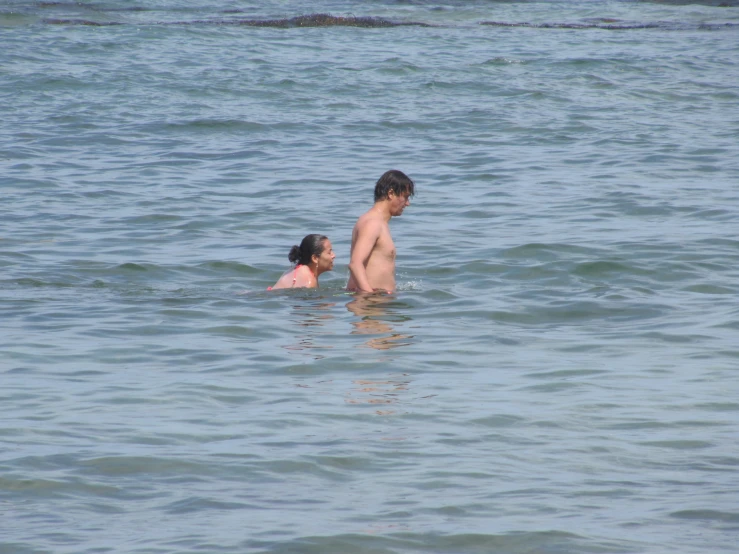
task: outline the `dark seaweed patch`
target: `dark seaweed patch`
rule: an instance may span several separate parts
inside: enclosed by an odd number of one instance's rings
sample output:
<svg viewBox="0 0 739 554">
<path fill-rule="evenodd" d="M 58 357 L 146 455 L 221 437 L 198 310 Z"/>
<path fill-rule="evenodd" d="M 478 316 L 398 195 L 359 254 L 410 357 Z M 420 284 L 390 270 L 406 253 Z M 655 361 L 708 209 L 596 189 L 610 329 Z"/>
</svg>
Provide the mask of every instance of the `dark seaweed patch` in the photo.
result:
<svg viewBox="0 0 739 554">
<path fill-rule="evenodd" d="M 234 24 L 259 27 L 292 28 L 299 27 L 318 27 L 341 26 L 372 28 L 394 27 L 401 26 L 416 26 L 429 27 L 429 24 L 414 22 L 393 22 L 385 19 L 374 17 L 346 17 L 334 16 L 327 14 L 312 14 L 285 19 L 265 20 L 241 20 L 234 22 Z"/>
<path fill-rule="evenodd" d="M 47 24 L 56 25 L 72 25 L 95 26 L 105 26 L 122 25 L 118 22 L 102 22 L 80 19 L 44 19 L 43 22 Z"/>
<path fill-rule="evenodd" d="M 311 14 L 282 19 L 216 19 L 170 22 L 153 22 L 148 24 L 159 25 L 215 25 L 284 28 L 333 27 L 338 26 L 347 27 L 380 28 L 409 26 L 426 27 L 435 27 L 439 26 L 420 22 L 398 22 L 376 17 L 345 17 L 326 14 Z M 700 23 L 701 24 L 662 21 L 645 23 L 633 22 L 623 22 L 613 19 L 599 18 L 583 23 L 540 23 L 485 21 L 479 22 L 480 25 L 498 27 L 581 30 L 586 29 L 623 30 L 658 29 L 667 31 L 696 29 L 708 31 L 739 28 L 739 24 L 733 23 L 714 24 Z M 44 23 L 56 25 L 77 25 L 100 26 L 122 25 L 124 23 L 112 21 L 104 22 L 82 19 L 66 19 L 50 18 L 42 20 Z M 129 8 L 129 11 L 137 11 L 141 8 Z"/>
<path fill-rule="evenodd" d="M 286 28 L 327 27 L 341 26 L 346 27 L 381 28 L 407 26 L 432 27 L 432 25 L 418 22 L 396 22 L 376 17 L 348 17 L 334 16 L 327 14 L 313 14 L 289 18 L 265 20 L 259 19 L 229 19 L 184 21 L 168 23 L 157 22 L 156 25 L 225 25 L 259 27 Z M 109 25 L 122 24 L 113 22 L 103 23 L 81 19 L 45 19 L 44 22 L 49 24 L 64 25 Z"/>
</svg>

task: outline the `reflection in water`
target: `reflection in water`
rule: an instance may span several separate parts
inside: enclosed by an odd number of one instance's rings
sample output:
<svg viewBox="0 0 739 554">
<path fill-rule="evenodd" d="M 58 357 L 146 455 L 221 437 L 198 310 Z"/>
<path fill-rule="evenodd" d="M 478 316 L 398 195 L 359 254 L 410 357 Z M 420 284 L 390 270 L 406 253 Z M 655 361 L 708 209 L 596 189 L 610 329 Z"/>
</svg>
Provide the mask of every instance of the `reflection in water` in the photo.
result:
<svg viewBox="0 0 739 554">
<path fill-rule="evenodd" d="M 394 296 L 384 295 L 356 295 L 346 306 L 348 310 L 361 319 L 352 323 L 354 327 L 352 334 L 384 335 L 370 339 L 361 346 L 382 350 L 386 350 L 409 345 L 408 340 L 414 337 L 410 335 L 395 333 L 390 323 L 394 321 L 405 321 L 411 318 L 396 314 L 390 309 Z"/>
<path fill-rule="evenodd" d="M 395 378 L 380 380 L 369 379 L 363 380 L 354 380 L 352 384 L 357 385 L 347 392 L 345 402 L 349 404 L 364 404 L 384 406 L 387 409 L 377 409 L 375 413 L 379 415 L 393 415 L 397 413 L 394 405 L 398 403 L 401 399 L 401 395 L 408 391 L 408 387 L 410 383 L 407 374 L 402 374 Z"/>
<path fill-rule="evenodd" d="M 393 295 L 357 295 L 345 306 L 358 319 L 352 322 L 353 329 L 351 335 L 375 335 L 359 346 L 382 350 L 390 350 L 411 344 L 412 335 L 404 334 L 395 331 L 391 323 L 403 323 L 410 320 L 409 316 L 397 313 L 397 308 L 407 306 L 399 302 Z M 376 406 L 375 414 L 386 416 L 399 414 L 400 404 L 407 404 L 410 380 L 405 372 L 382 379 L 358 379 L 353 381 L 353 387 L 346 393 L 345 400 L 346 404 L 367 405 Z M 383 437 L 383 440 L 407 440 L 403 435 L 396 437 Z"/>
<path fill-rule="evenodd" d="M 298 326 L 306 328 L 323 327 L 329 320 L 334 319 L 329 310 L 336 304 L 329 302 L 319 302 L 317 303 L 308 303 L 300 305 L 294 305 L 292 313 L 298 317 L 293 320 Z M 319 330 L 306 329 L 304 334 L 297 335 L 298 343 L 284 346 L 285 350 L 298 351 L 309 351 L 302 354 L 310 356 L 317 360 L 325 358 L 325 356 L 314 352 L 315 349 L 329 349 L 334 347 L 330 345 L 318 345 L 315 341 L 316 335 L 321 334 Z"/>
</svg>

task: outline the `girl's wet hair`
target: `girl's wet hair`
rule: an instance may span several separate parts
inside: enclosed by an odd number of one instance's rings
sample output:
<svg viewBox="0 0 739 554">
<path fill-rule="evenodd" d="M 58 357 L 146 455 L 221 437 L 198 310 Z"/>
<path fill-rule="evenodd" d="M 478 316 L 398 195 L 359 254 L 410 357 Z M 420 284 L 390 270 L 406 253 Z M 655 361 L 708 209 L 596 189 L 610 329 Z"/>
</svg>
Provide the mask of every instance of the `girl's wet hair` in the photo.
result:
<svg viewBox="0 0 739 554">
<path fill-rule="evenodd" d="M 324 249 L 324 241 L 328 240 L 328 237 L 318 234 L 309 234 L 303 238 L 300 246 L 294 245 L 291 249 L 288 256 L 289 261 L 295 264 L 308 265 L 312 262 L 312 255 L 320 256 Z"/>
<path fill-rule="evenodd" d="M 414 196 L 414 183 L 409 177 L 399 170 L 389 170 L 383 174 L 377 182 L 374 191 L 374 198 L 375 202 L 382 200 L 388 197 L 391 191 L 396 195 L 403 195 Z"/>
</svg>

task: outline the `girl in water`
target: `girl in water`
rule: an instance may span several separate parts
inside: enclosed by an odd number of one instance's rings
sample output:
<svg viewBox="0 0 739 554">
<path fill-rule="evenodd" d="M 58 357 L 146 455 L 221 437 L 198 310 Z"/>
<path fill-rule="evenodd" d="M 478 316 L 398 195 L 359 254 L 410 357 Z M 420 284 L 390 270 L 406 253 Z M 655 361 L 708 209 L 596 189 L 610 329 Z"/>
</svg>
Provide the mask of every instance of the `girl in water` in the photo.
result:
<svg viewBox="0 0 739 554">
<path fill-rule="evenodd" d="M 289 261 L 296 264 L 294 268 L 285 273 L 269 290 L 304 287 L 309 288 L 319 288 L 318 278 L 320 274 L 333 269 L 335 255 L 330 240 L 325 236 L 317 234 L 308 234 L 301 242 L 300 246 L 294 245 L 291 249 L 288 256 Z"/>
</svg>

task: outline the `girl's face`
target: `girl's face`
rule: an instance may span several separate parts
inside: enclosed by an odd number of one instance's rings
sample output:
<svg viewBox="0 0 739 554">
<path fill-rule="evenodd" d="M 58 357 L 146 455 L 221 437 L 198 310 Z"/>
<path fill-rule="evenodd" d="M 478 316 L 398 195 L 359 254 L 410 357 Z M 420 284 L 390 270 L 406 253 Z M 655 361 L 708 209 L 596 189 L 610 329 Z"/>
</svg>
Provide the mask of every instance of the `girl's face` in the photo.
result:
<svg viewBox="0 0 739 554">
<path fill-rule="evenodd" d="M 320 256 L 313 256 L 314 261 L 317 263 L 317 273 L 319 274 L 333 269 L 334 264 L 334 260 L 336 256 L 333 250 L 330 240 L 325 240 L 323 243 L 323 250 Z"/>
</svg>

